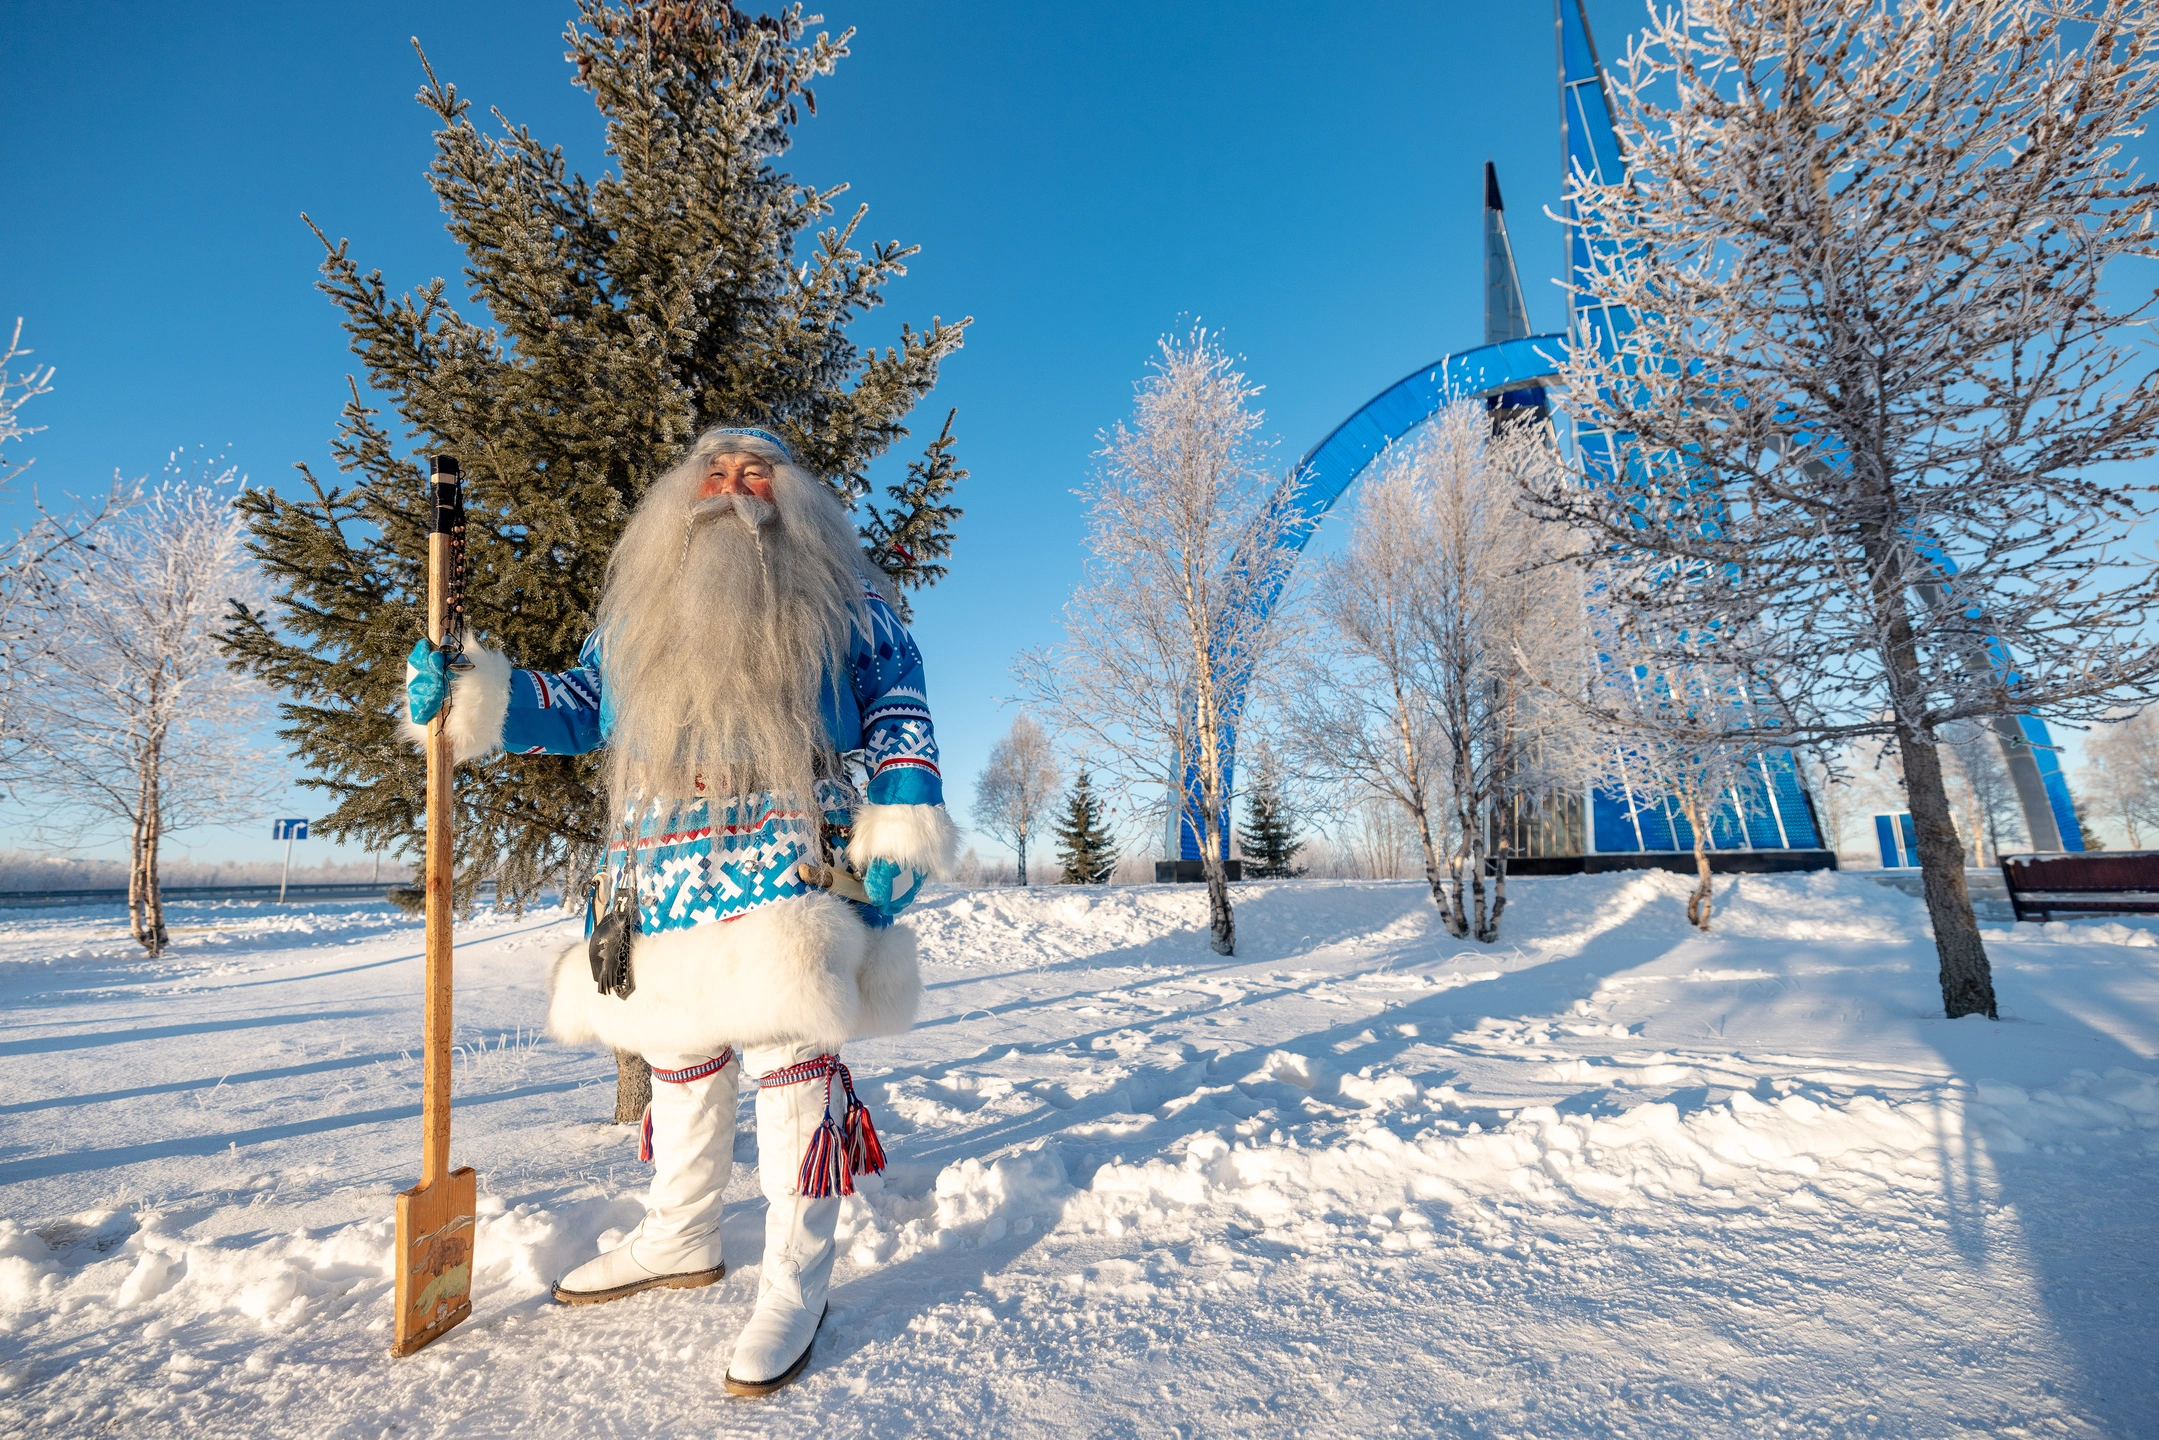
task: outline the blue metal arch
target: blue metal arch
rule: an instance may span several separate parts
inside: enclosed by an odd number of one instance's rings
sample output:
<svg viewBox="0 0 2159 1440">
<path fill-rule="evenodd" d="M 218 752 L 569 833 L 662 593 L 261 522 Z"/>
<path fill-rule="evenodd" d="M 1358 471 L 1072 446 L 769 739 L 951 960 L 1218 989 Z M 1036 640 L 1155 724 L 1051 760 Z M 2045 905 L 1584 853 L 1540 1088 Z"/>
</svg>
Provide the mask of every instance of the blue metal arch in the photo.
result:
<svg viewBox="0 0 2159 1440">
<path fill-rule="evenodd" d="M 1290 478 L 1290 507 L 1304 523 L 1290 530 L 1300 550 L 1316 524 L 1387 447 L 1431 419 L 1449 403 L 1538 387 L 1555 378 L 1568 350 L 1565 335 L 1547 334 L 1490 344 L 1450 354 L 1414 372 L 1374 396 L 1300 459 Z"/>
</svg>

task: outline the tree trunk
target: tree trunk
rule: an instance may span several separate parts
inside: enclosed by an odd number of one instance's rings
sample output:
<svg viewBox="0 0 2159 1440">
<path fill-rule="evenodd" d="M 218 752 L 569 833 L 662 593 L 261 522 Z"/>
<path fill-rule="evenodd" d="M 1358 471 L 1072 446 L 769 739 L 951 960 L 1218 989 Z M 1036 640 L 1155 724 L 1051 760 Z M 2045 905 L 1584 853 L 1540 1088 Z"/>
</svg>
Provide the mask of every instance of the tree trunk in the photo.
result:
<svg viewBox="0 0 2159 1440">
<path fill-rule="evenodd" d="M 1226 873 L 1218 855 L 1206 868 L 1206 881 L 1208 890 L 1210 918 L 1210 946 L 1216 954 L 1233 957 L 1235 951 L 1235 925 L 1227 889 Z"/>
<path fill-rule="evenodd" d="M 1413 809 L 1423 853 L 1427 882 L 1434 902 L 1451 932 L 1453 919 L 1447 893 L 1446 871 L 1432 835 L 1428 810 L 1420 804 Z"/>
<path fill-rule="evenodd" d="M 1016 880 L 1019 887 L 1028 887 L 1027 856 L 1027 831 L 1023 825 L 1017 833 L 1016 853 L 1017 857 Z"/>
<path fill-rule="evenodd" d="M 161 813 L 154 808 L 150 815 L 142 865 L 145 894 L 145 919 L 149 937 L 148 946 L 151 956 L 161 955 L 170 942 L 163 913 L 160 868 L 162 830 Z M 153 798 L 159 798 L 153 785 Z"/>
<path fill-rule="evenodd" d="M 1232 956 L 1235 952 L 1235 924 L 1227 888 L 1226 870 L 1223 859 L 1224 839 L 1220 810 L 1217 806 L 1199 827 L 1202 839 L 1202 865 L 1208 892 L 1211 948 L 1219 955 Z"/>
<path fill-rule="evenodd" d="M 1970 902 L 1964 874 L 1964 849 L 1956 833 L 1934 736 L 1920 727 L 1926 699 L 1921 689 L 1918 646 L 1906 605 L 1906 580 L 1894 536 L 1882 519 L 1869 517 L 1860 530 L 1871 573 L 1870 585 L 1882 640 L 1881 651 L 1922 872 L 1922 887 L 1935 937 L 1945 1014 L 1951 1020 L 1975 1013 L 1998 1019 L 1990 966 Z M 1879 484 L 1873 501 L 1877 517 L 1889 514 L 1887 484 Z"/>
<path fill-rule="evenodd" d="M 1964 872 L 1964 847 L 1957 833 L 1940 766 L 1939 753 L 1931 737 L 1900 727 L 1899 743 L 1922 872 L 1923 890 L 1935 934 L 1945 1015 L 1951 1020 L 1975 1013 L 1998 1019 L 1990 964 L 1973 914 Z"/>
<path fill-rule="evenodd" d="M 1223 728 L 1214 704 L 1214 674 L 1209 635 L 1195 631 L 1197 654 L 1195 712 L 1200 772 L 1199 799 L 1203 811 L 1194 830 L 1201 837 L 1203 873 L 1208 887 L 1211 949 L 1219 955 L 1232 956 L 1235 952 L 1235 922 L 1228 894 L 1224 856 L 1227 848 L 1225 787 L 1227 780 L 1223 758 Z"/>
<path fill-rule="evenodd" d="M 138 802 L 131 833 L 128 905 L 131 935 L 139 943 L 148 944 L 144 910 L 146 898 L 141 865 L 144 843 L 144 786 L 138 778 Z"/>
<path fill-rule="evenodd" d="M 1490 834 L 1489 816 L 1481 814 L 1474 845 L 1471 851 L 1472 893 L 1474 905 L 1474 937 L 1481 943 L 1492 943 L 1498 936 L 1499 907 L 1502 903 L 1503 885 L 1495 884 L 1493 906 L 1487 910 L 1484 880 L 1487 862 L 1490 856 L 1486 843 Z"/>
<path fill-rule="evenodd" d="M 1484 868 L 1485 856 L 1482 833 L 1475 833 L 1465 846 L 1467 853 L 1466 861 L 1472 906 L 1471 924 L 1475 938 L 1482 943 L 1490 940 L 1484 881 Z"/>
<path fill-rule="evenodd" d="M 1490 933 L 1483 938 L 1489 941 L 1496 941 L 1499 934 L 1501 915 L 1506 905 L 1506 888 L 1508 848 L 1504 843 L 1493 856 L 1494 868 L 1493 903 L 1490 918 Z"/>
<path fill-rule="evenodd" d="M 1499 676 L 1490 681 L 1492 699 L 1491 714 L 1500 717 L 1494 737 L 1496 751 L 1491 788 L 1479 808 L 1481 816 L 1480 841 L 1494 863 L 1493 903 L 1488 917 L 1482 916 L 1482 891 L 1479 895 L 1480 917 L 1478 939 L 1486 944 L 1498 941 L 1501 914 L 1505 906 L 1506 840 L 1493 841 L 1505 829 L 1501 822 L 1501 808 L 1517 768 L 1513 761 L 1515 742 L 1514 697 Z M 1483 867 L 1481 855 L 1479 873 Z"/>
<path fill-rule="evenodd" d="M 1694 852 L 1697 868 L 1697 887 L 1689 897 L 1687 912 L 1690 924 L 1705 932 L 1710 931 L 1713 900 L 1713 882 L 1707 847 L 1707 807 L 1699 798 L 1686 801 L 1685 809 L 1693 832 Z"/>
<path fill-rule="evenodd" d="M 618 1070 L 614 1117 L 615 1123 L 635 1123 L 640 1121 L 652 1098 L 652 1079 L 650 1067 L 640 1055 L 618 1050 L 615 1054 Z"/>
<path fill-rule="evenodd" d="M 1410 801 L 1409 808 L 1415 821 L 1424 861 L 1426 879 L 1434 901 L 1451 933 L 1458 934 L 1448 899 L 1442 860 L 1432 834 L 1429 802 L 1421 782 L 1423 766 L 1409 721 L 1407 699 L 1398 683 L 1395 687 L 1395 723 L 1404 758 L 1404 769 Z"/>
<path fill-rule="evenodd" d="M 130 915 L 132 935 L 152 957 L 160 956 L 169 942 L 163 916 L 158 871 L 161 830 L 161 798 L 157 770 L 158 757 L 154 751 L 144 759 L 138 801 L 138 812 L 132 834 L 130 880 Z"/>
<path fill-rule="evenodd" d="M 1463 837 L 1450 852 L 1442 911 L 1448 932 L 1454 938 L 1465 938 L 1470 934 L 1470 928 L 1464 902 L 1464 879 L 1463 872 L 1467 859 L 1469 827 L 1463 824 Z M 1459 805 L 1455 819 L 1460 820 Z"/>
</svg>

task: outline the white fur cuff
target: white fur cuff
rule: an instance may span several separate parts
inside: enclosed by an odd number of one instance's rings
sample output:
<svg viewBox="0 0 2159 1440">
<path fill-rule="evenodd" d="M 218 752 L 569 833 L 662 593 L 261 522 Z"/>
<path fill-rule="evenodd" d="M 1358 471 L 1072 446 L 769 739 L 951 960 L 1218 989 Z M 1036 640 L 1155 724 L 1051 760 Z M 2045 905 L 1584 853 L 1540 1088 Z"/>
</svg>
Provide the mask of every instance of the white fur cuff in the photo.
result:
<svg viewBox="0 0 2159 1440">
<path fill-rule="evenodd" d="M 885 859 L 939 879 L 954 873 L 958 840 L 957 830 L 943 805 L 882 805 L 865 803 L 855 810 L 847 853 L 848 864 L 858 873 L 866 873 L 870 861 Z"/>
<path fill-rule="evenodd" d="M 481 757 L 501 747 L 510 699 L 511 667 L 505 655 L 475 643 L 468 634 L 464 655 L 472 662 L 472 669 L 452 672 L 445 727 L 452 741 L 455 761 L 461 763 Z M 408 740 L 417 747 L 424 747 L 428 727 L 410 722 L 409 714 L 400 713 L 400 725 Z"/>
</svg>

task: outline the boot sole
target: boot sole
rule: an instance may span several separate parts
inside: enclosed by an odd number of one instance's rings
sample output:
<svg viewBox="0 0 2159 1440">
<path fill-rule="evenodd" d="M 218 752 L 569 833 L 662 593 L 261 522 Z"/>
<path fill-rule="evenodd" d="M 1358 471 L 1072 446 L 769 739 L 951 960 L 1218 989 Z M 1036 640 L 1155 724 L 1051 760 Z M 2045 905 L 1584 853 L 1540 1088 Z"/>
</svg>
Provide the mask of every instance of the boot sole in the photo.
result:
<svg viewBox="0 0 2159 1440">
<path fill-rule="evenodd" d="M 662 1288 L 686 1289 L 707 1286 L 723 1279 L 725 1273 L 723 1265 L 709 1270 L 653 1277 L 604 1290 L 592 1291 L 570 1291 L 557 1284 L 551 1290 L 553 1300 L 570 1305 L 598 1304 L 620 1299 L 648 1290 Z"/>
<path fill-rule="evenodd" d="M 817 1328 L 801 1354 L 782 1374 L 766 1381 L 747 1381 L 738 1379 L 728 1372 L 723 1378 L 723 1388 L 733 1395 L 755 1398 L 768 1395 L 788 1385 L 800 1375 L 811 1359 L 817 1333 L 821 1330 L 823 1317 L 821 1313 Z"/>
</svg>

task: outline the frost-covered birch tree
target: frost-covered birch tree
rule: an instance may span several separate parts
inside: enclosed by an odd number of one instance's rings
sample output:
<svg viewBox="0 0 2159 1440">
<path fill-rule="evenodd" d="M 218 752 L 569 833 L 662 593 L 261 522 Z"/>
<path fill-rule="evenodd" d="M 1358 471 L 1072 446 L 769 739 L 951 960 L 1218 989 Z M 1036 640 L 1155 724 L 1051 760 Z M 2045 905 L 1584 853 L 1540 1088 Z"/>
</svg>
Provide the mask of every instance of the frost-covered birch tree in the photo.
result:
<svg viewBox="0 0 2159 1440">
<path fill-rule="evenodd" d="M 1945 758 L 1949 763 L 1944 772 L 1954 811 L 1964 819 L 1962 838 L 1966 840 L 1973 864 L 1981 866 L 1998 863 L 2003 850 L 2023 841 L 2020 803 L 1995 735 L 1979 722 L 1969 720 L 1946 725 L 1939 731 Z"/>
<path fill-rule="evenodd" d="M 1325 564 L 1311 591 L 1317 644 L 1307 648 L 1280 708 L 1303 767 L 1349 787 L 1347 793 L 1384 795 L 1400 806 L 1422 851 L 1426 878 L 1451 935 L 1495 941 L 1506 902 L 1506 854 L 1497 839 L 1510 801 L 1583 778 L 1565 731 L 1576 717 L 1535 682 L 1536 676 L 1578 676 L 1587 653 L 1579 580 L 1564 560 L 1567 535 L 1527 514 L 1518 502 L 1524 486 L 1561 473 L 1546 431 L 1513 424 L 1496 433 L 1482 404 L 1451 405 L 1418 435 L 1391 450 L 1358 502 L 1348 546 Z"/>
<path fill-rule="evenodd" d="M 127 825 L 130 835 L 129 907 L 132 935 L 154 956 L 167 944 L 157 866 L 163 837 L 187 826 L 245 816 L 277 776 L 248 737 L 267 712 L 262 688 L 228 666 L 219 644 L 219 624 L 232 599 L 246 597 L 254 575 L 243 551 L 245 521 L 232 504 L 237 477 L 229 470 L 213 476 L 171 475 L 101 533 L 95 557 L 63 578 L 39 608 L 55 642 L 46 648 L 34 689 L 22 699 L 33 733 L 30 788 L 50 813 L 69 815 L 87 812 Z"/>
<path fill-rule="evenodd" d="M 2143 848 L 2148 836 L 2159 835 L 2159 708 L 2143 710 L 2130 718 L 2095 729 L 2083 745 L 2088 764 L 2080 777 L 2093 793 L 2101 813 L 2118 822 L 2131 849 Z"/>
<path fill-rule="evenodd" d="M 1466 934 L 1449 880 L 1454 843 L 1447 780 L 1448 750 L 1437 723 L 1424 662 L 1425 629 L 1418 614 L 1430 552 L 1427 520 L 1409 448 L 1395 453 L 1361 489 L 1344 549 L 1320 562 L 1308 591 L 1310 634 L 1289 660 L 1274 708 L 1283 748 L 1302 777 L 1323 787 L 1339 817 L 1347 817 L 1367 796 L 1380 796 L 1399 808 L 1418 844 L 1434 902 L 1454 935 Z"/>
<path fill-rule="evenodd" d="M 1039 835 L 1043 818 L 1057 796 L 1062 780 L 1048 734 L 1030 715 L 1017 715 L 1006 735 L 997 742 L 976 784 L 972 815 L 975 825 L 1015 850 L 1017 885 L 1029 886 L 1028 857 L 1030 843 Z"/>
<path fill-rule="evenodd" d="M 2138 333 L 2152 295 L 2113 260 L 2154 255 L 2153 193 L 2126 152 L 2159 90 L 2159 13 L 2129 0 L 1966 0 L 1957 4 L 1826 0 L 1696 0 L 1650 18 L 1611 86 L 1628 173 L 1610 184 L 1577 174 L 1567 188 L 1583 224 L 1602 237 L 1575 300 L 1584 331 L 1564 375 L 1588 455 L 1612 446 L 1622 481 L 1546 489 L 1546 510 L 1581 527 L 1602 554 L 1733 573 L 1709 614 L 1692 588 L 1648 584 L 1617 598 L 1740 674 L 1771 674 L 1809 707 L 1778 722 L 1792 741 L 1890 736 L 1903 761 L 1948 1016 L 1997 1013 L 1991 972 L 1971 908 L 1940 753 L 1945 726 L 2027 712 L 2080 720 L 2150 695 L 2159 681 L 2159 647 L 2148 624 L 2159 580 L 2127 542 L 2152 490 L 2109 466 L 2159 447 L 2159 376 Z"/>
<path fill-rule="evenodd" d="M 36 683 L 52 638 L 42 613 L 58 582 L 87 555 L 91 532 L 127 495 L 117 486 L 98 504 L 54 511 L 33 493 L 29 500 L 32 518 L 0 543 L 0 793 L 7 793 L 22 778 L 19 767 L 31 732 L 19 701 Z M 4 448 L 44 428 L 26 424 L 22 408 L 52 389 L 53 368 L 34 365 L 17 368 L 32 352 L 21 344 L 22 322 L 18 317 L 0 359 L 0 488 L 20 478 L 33 461 L 15 459 Z"/>
<path fill-rule="evenodd" d="M 1673 812 L 1686 823 L 1696 867 L 1696 887 L 1687 900 L 1688 922 L 1705 932 L 1711 929 L 1714 891 L 1710 859 L 1717 821 L 1725 814 L 1742 826 L 1766 777 L 1760 768 L 1771 745 L 1763 737 L 1782 713 L 1745 674 L 1706 659 L 1684 642 L 1635 646 L 1627 634 L 1600 634 L 1601 667 L 1583 706 L 1589 729 L 1576 744 L 1587 744 L 1600 785 L 1623 795 L 1631 810 Z"/>
<path fill-rule="evenodd" d="M 1561 473 L 1549 436 L 1541 427 L 1513 424 L 1495 433 L 1481 404 L 1450 405 L 1402 460 L 1423 519 L 1418 540 L 1426 548 L 1413 610 L 1416 651 L 1434 726 L 1444 748 L 1454 847 L 1448 866 L 1451 933 L 1495 942 L 1506 901 L 1507 849 L 1498 839 L 1510 801 L 1580 781 L 1565 742 L 1572 718 L 1532 681 L 1524 663 L 1545 675 L 1573 676 L 1586 660 L 1579 581 L 1564 559 L 1568 539 L 1521 508 L 1518 497 Z M 1489 911 L 1483 884 L 1488 865 L 1494 882 Z"/>
<path fill-rule="evenodd" d="M 1088 558 L 1085 579 L 1065 608 L 1062 643 L 1021 656 L 1015 670 L 1025 689 L 1137 810 L 1157 793 L 1156 813 L 1180 811 L 1199 837 L 1209 896 L 1211 945 L 1219 954 L 1234 954 L 1235 928 L 1223 863 L 1233 747 L 1241 699 L 1265 672 L 1279 629 L 1277 607 L 1256 603 L 1285 583 L 1295 554 L 1280 543 L 1293 518 L 1287 484 L 1268 475 L 1257 394 L 1213 335 L 1197 327 L 1182 339 L 1166 338 L 1138 390 L 1134 415 L 1103 435 L 1099 469 L 1086 489 Z"/>
</svg>

